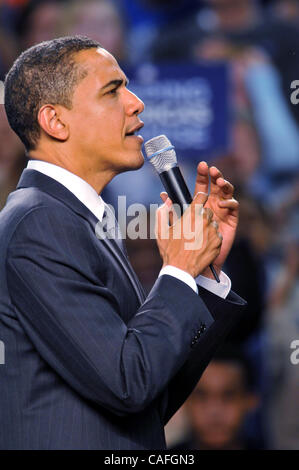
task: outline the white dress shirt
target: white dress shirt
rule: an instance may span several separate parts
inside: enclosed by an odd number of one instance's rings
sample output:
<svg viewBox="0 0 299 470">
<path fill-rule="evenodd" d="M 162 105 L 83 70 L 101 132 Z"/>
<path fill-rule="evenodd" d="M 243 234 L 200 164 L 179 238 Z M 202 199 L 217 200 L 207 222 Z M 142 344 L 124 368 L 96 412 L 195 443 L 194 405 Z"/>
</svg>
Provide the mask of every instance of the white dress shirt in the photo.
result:
<svg viewBox="0 0 299 470">
<path fill-rule="evenodd" d="M 104 212 L 108 207 L 92 186 L 80 177 L 61 167 L 50 163 L 38 160 L 30 160 L 26 168 L 38 171 L 52 178 L 63 185 L 93 213 L 99 221 L 102 221 Z M 203 276 L 199 276 L 195 279 L 188 273 L 174 266 L 168 265 L 161 269 L 159 276 L 168 275 L 175 277 L 185 283 L 197 293 L 198 291 L 196 283 L 208 290 L 221 297 L 226 298 L 231 288 L 231 282 L 229 278 L 225 273 L 221 272 L 219 278 L 221 283 L 217 283 L 216 280 L 210 279 Z"/>
</svg>

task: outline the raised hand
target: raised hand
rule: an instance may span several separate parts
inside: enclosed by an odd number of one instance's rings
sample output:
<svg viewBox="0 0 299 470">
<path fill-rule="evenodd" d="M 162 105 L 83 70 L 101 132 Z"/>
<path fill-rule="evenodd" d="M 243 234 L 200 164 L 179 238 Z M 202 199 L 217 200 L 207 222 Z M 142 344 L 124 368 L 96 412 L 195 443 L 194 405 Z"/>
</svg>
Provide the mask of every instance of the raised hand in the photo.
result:
<svg viewBox="0 0 299 470">
<path fill-rule="evenodd" d="M 209 179 L 209 174 L 211 179 L 210 186 L 210 194 L 206 203 L 205 204 L 205 208 L 210 208 L 214 215 L 213 220 L 217 222 L 219 232 L 223 235 L 223 240 L 220 252 L 218 256 L 214 261 L 213 264 L 217 272 L 219 273 L 229 253 L 235 238 L 238 223 L 239 209 L 239 203 L 233 198 L 234 188 L 232 184 L 223 178 L 222 172 L 213 166 L 209 168 L 206 162 L 199 162 L 197 169 L 197 174 L 194 194 L 201 192 L 208 193 Z M 207 269 L 204 275 L 212 278 L 212 273 Z"/>
</svg>

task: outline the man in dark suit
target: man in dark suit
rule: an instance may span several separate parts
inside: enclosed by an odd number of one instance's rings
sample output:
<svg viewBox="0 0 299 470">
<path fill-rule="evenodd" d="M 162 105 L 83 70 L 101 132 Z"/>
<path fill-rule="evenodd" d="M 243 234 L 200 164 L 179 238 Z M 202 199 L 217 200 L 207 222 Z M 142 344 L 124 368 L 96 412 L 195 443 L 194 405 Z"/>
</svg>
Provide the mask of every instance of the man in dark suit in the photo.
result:
<svg viewBox="0 0 299 470">
<path fill-rule="evenodd" d="M 171 203 L 165 193 L 161 196 L 165 202 L 157 212 L 157 240 L 164 267 L 147 298 L 118 239 L 97 239 L 96 230 L 108 209 L 99 195 L 112 178 L 122 171 L 138 169 L 144 163 L 141 151 L 142 138 L 133 134 L 143 125 L 138 117 L 145 105 L 126 88 L 126 77 L 113 57 L 96 42 L 80 36 L 53 40 L 33 47 L 19 57 L 8 74 L 5 86 L 5 105 L 10 125 L 23 141 L 30 159 L 16 189 L 9 197 L 0 215 L 0 253 L 2 261 L 0 272 L 0 338 L 5 346 L 5 363 L 0 366 L 1 395 L 0 408 L 0 449 L 159 449 L 165 447 L 164 425 L 187 398 L 218 346 L 239 318 L 245 302 L 230 290 L 230 281 L 220 270 L 233 242 L 237 222 L 238 204 L 233 198 L 233 189 L 216 168 L 209 169 L 205 163 L 199 164 L 194 202 L 182 217 L 193 224 L 202 216 L 203 231 L 194 235 L 194 249 L 184 249 L 190 233 L 177 236 L 178 224 L 169 227 L 169 239 L 162 239 L 162 231 L 168 228 L 167 217 Z M 222 282 L 213 281 L 208 267 L 212 261 Z M 207 202 L 207 188 L 209 171 L 211 176 L 211 194 Z"/>
</svg>

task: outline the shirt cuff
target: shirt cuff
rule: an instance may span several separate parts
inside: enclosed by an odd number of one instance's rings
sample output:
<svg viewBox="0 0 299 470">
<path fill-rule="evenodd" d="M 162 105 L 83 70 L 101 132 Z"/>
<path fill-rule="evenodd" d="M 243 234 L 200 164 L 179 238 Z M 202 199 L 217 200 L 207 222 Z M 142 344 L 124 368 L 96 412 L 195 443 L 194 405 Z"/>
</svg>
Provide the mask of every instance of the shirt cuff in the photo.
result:
<svg viewBox="0 0 299 470">
<path fill-rule="evenodd" d="M 201 275 L 197 276 L 195 280 L 200 286 L 224 299 L 226 298 L 229 293 L 231 289 L 231 281 L 229 277 L 223 272 L 221 271 L 220 275 L 219 276 L 220 283 L 213 279 L 208 278 Z"/>
<path fill-rule="evenodd" d="M 174 266 L 168 265 L 166 265 L 166 266 L 162 268 L 160 272 L 158 277 L 162 276 L 163 275 L 169 275 L 174 277 L 180 280 L 186 284 L 191 288 L 195 291 L 194 292 L 198 294 L 198 290 L 195 279 L 190 274 L 185 271 L 181 270 L 181 269 Z"/>
</svg>

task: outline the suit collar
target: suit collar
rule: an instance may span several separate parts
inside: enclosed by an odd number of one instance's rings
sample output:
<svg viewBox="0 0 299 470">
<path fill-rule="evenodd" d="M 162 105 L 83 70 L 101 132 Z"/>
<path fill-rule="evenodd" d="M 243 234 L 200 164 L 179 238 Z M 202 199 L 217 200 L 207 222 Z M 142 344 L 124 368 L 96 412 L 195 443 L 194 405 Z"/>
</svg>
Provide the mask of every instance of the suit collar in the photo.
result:
<svg viewBox="0 0 299 470">
<path fill-rule="evenodd" d="M 22 173 L 16 189 L 34 187 L 48 194 L 54 198 L 59 200 L 77 214 L 89 222 L 95 234 L 96 225 L 99 221 L 95 215 L 73 194 L 65 187 L 63 185 L 52 178 L 38 171 L 29 169 L 25 169 Z M 104 244 L 110 251 L 112 255 L 116 258 L 128 277 L 136 293 L 138 299 L 141 304 L 144 300 L 144 293 L 141 285 L 127 258 L 115 241 L 107 238 L 98 242 Z"/>
<path fill-rule="evenodd" d="M 105 203 L 94 188 L 86 181 L 77 175 L 62 167 L 52 163 L 39 160 L 33 159 L 28 162 L 27 168 L 30 169 L 35 170 L 55 180 L 60 183 L 74 195 L 80 201 L 100 220 L 102 220 L 105 207 Z"/>
<path fill-rule="evenodd" d="M 48 176 L 38 171 L 29 169 L 25 169 L 22 173 L 16 189 L 35 187 L 64 203 L 66 205 L 72 210 L 89 221 L 93 227 L 98 221 L 96 217 L 79 199 L 60 183 Z"/>
</svg>

